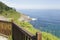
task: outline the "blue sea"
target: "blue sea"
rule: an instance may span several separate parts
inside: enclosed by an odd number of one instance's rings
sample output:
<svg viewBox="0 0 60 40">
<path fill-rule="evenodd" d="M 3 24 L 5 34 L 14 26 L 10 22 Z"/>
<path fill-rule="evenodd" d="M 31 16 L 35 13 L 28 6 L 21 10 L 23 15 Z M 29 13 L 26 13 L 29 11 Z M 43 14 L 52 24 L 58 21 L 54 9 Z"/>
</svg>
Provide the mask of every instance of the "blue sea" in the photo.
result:
<svg viewBox="0 0 60 40">
<path fill-rule="evenodd" d="M 31 17 L 32 18 L 36 18 L 37 20 L 32 21 L 34 20 L 30 21 L 30 22 L 34 27 L 42 31 L 44 31 L 52 34 L 58 37 L 60 37 L 60 10 L 46 9 L 48 10 L 44 9 L 45 10 L 37 9 L 25 9 L 21 10 L 18 11 L 22 12 L 24 14 L 25 14 Z"/>
</svg>

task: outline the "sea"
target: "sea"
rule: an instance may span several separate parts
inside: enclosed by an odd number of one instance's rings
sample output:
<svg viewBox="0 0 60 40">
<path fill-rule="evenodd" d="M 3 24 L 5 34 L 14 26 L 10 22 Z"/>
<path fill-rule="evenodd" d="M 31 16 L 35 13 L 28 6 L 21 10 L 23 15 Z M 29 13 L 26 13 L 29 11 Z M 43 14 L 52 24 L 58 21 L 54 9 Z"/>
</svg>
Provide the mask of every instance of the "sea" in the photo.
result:
<svg viewBox="0 0 60 40">
<path fill-rule="evenodd" d="M 41 31 L 47 32 L 52 34 L 58 37 L 60 37 L 60 10 L 58 9 L 22 9 L 18 11 L 29 16 L 32 18 L 36 19 L 35 20 L 31 20 L 30 22 L 35 28 L 40 30 Z"/>
</svg>

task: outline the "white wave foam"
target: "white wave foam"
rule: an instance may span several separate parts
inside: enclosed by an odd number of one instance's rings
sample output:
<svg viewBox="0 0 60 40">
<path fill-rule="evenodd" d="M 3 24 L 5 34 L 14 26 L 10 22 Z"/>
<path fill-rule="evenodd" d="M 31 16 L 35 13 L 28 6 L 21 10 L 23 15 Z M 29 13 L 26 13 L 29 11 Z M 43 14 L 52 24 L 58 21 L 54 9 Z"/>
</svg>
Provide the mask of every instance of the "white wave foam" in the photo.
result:
<svg viewBox="0 0 60 40">
<path fill-rule="evenodd" d="M 37 20 L 37 18 L 32 18 L 33 21 Z"/>
</svg>

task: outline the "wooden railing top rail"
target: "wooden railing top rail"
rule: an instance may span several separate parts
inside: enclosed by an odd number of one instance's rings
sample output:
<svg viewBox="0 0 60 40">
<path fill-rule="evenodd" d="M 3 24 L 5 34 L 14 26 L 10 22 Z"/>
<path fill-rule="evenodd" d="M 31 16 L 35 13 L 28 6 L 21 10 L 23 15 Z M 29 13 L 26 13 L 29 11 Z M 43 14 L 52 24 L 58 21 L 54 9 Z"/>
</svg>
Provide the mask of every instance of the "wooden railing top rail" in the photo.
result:
<svg viewBox="0 0 60 40">
<path fill-rule="evenodd" d="M 35 35 L 29 32 L 22 27 L 19 26 L 15 23 L 12 24 L 16 26 L 16 28 L 17 28 L 26 35 L 30 37 L 36 36 Z"/>
<path fill-rule="evenodd" d="M 0 20 L 0 22 L 12 23 L 12 21 Z"/>
</svg>

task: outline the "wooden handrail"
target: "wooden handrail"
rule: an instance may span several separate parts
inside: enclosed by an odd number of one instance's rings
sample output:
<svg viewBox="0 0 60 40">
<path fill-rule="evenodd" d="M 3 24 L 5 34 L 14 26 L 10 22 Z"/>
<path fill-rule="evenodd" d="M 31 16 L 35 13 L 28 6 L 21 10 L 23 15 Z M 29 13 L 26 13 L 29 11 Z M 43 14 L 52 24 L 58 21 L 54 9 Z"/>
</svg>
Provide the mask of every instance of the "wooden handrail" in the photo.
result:
<svg viewBox="0 0 60 40">
<path fill-rule="evenodd" d="M 12 23 L 12 21 L 0 20 L 0 22 Z"/>
<path fill-rule="evenodd" d="M 20 29 L 18 30 L 20 31 L 26 35 L 30 36 L 31 37 L 35 35 L 31 33 L 26 30 L 22 27 L 19 26 L 15 23 L 12 24 L 16 26 L 16 28 Z"/>
</svg>

